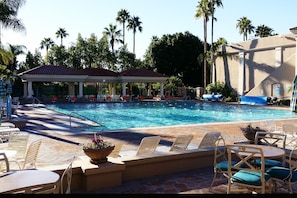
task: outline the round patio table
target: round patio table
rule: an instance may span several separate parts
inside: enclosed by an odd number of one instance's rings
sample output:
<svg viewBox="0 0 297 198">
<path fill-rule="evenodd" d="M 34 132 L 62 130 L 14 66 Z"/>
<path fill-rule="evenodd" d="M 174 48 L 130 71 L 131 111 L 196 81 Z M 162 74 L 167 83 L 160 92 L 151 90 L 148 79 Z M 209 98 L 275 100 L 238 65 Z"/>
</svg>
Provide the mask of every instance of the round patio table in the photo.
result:
<svg viewBox="0 0 297 198">
<path fill-rule="evenodd" d="M 285 150 L 281 148 L 272 146 L 263 145 L 247 144 L 249 145 L 245 144 L 242 144 L 242 145 L 251 147 L 260 148 L 262 149 L 264 158 L 269 158 L 267 159 L 275 158 L 279 158 L 284 156 L 285 154 Z M 239 144 L 235 144 L 233 148 L 236 148 L 236 145 L 241 145 Z M 257 156 L 257 154 L 256 153 L 255 157 L 259 157 L 261 156 Z M 242 153 L 243 156 L 246 153 Z"/>
<path fill-rule="evenodd" d="M 57 173 L 52 171 L 45 170 L 27 169 L 29 170 L 24 170 L 8 172 L 1 175 L 0 176 L 0 182 L 1 184 L 0 193 L 4 193 L 8 194 L 18 192 L 24 191 L 24 193 L 33 188 L 40 187 L 44 185 L 54 184 L 53 185 L 58 184 L 60 177 L 61 176 Z"/>
</svg>

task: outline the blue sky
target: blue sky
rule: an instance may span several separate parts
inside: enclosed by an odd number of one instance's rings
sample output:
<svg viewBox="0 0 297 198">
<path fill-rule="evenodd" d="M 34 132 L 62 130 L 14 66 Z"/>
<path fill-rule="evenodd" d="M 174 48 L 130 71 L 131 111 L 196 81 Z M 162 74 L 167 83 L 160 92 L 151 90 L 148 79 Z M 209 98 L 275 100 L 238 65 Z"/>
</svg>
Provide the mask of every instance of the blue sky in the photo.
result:
<svg viewBox="0 0 297 198">
<path fill-rule="evenodd" d="M 197 9 L 198 0 L 151 0 L 147 1 L 143 0 L 27 0 L 25 4 L 20 8 L 18 18 L 20 18 L 26 27 L 26 32 L 16 32 L 5 29 L 1 31 L 1 39 L 4 44 L 25 45 L 33 54 L 36 48 L 44 54 L 46 49 L 40 50 L 40 42 L 45 38 L 50 37 L 56 44 L 60 44 L 60 39 L 56 38 L 55 32 L 61 27 L 65 29 L 69 35 L 63 40 L 63 44 L 67 47 L 76 42 L 77 37 L 79 32 L 83 38 L 89 38 L 93 32 L 100 39 L 105 27 L 108 27 L 110 23 L 117 25 L 118 29 L 122 29 L 122 25 L 117 23 L 115 19 L 119 10 L 125 9 L 129 12 L 131 16 L 138 16 L 142 24 L 143 32 L 136 32 L 136 57 L 142 59 L 145 52 L 150 43 L 153 36 L 157 36 L 160 38 L 165 34 L 173 34 L 187 31 L 200 38 L 203 42 L 203 19 L 197 19 L 194 17 Z M 224 6 L 217 9 L 215 15 L 217 19 L 214 28 L 214 41 L 221 37 L 225 38 L 230 43 L 242 42 L 243 38 L 236 27 L 237 20 L 244 16 L 251 20 L 252 25 L 256 27 L 263 24 L 272 28 L 274 33 L 283 34 L 290 34 L 289 28 L 297 26 L 296 16 L 297 0 L 285 0 L 281 1 L 273 0 L 222 0 Z M 126 31 L 126 36 L 125 40 L 128 45 L 129 51 L 133 52 L 133 36 L 132 31 Z M 208 41 L 210 44 L 210 31 L 211 27 L 209 22 L 208 29 Z"/>
</svg>

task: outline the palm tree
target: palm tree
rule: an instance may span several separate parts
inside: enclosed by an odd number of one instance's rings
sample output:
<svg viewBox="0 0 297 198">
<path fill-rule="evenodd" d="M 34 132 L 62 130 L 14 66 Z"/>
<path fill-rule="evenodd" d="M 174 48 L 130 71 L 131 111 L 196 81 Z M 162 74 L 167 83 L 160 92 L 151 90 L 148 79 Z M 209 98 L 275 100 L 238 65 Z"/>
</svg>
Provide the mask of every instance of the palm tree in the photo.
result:
<svg viewBox="0 0 297 198">
<path fill-rule="evenodd" d="M 25 3 L 25 0 L 2 0 L 0 3 L 0 32 L 1 30 L 1 28 L 10 28 L 17 31 L 25 31 L 25 28 L 20 19 L 17 18 L 18 11 L 21 6 Z M 0 37 L 0 46 L 1 44 L 1 36 Z"/>
<path fill-rule="evenodd" d="M 54 41 L 50 38 L 45 38 L 41 41 L 40 46 L 40 48 L 43 49 L 45 48 L 46 50 L 46 56 L 48 53 L 49 48 L 53 46 L 54 45 Z"/>
<path fill-rule="evenodd" d="M 107 27 L 104 28 L 104 30 L 103 34 L 104 34 L 108 37 L 110 38 L 110 43 L 112 50 L 113 53 L 114 51 L 114 47 L 115 43 L 120 42 L 122 43 L 122 40 L 118 38 L 121 36 L 121 30 L 117 30 L 117 26 L 112 24 L 109 24 L 109 28 Z"/>
<path fill-rule="evenodd" d="M 118 13 L 116 20 L 117 21 L 121 24 L 123 25 L 123 46 L 125 43 L 125 24 L 128 20 L 130 17 L 129 12 L 127 10 L 123 9 L 121 9 Z"/>
<path fill-rule="evenodd" d="M 9 65 L 13 64 L 14 56 L 11 51 L 9 51 L 1 47 L 0 50 L 0 79 L 2 79 L 6 80 L 11 78 L 11 70 L 9 69 Z"/>
<path fill-rule="evenodd" d="M 248 34 L 250 34 L 255 31 L 254 30 L 255 27 L 251 24 L 251 19 L 250 21 L 247 17 L 243 17 L 238 20 L 237 21 L 236 27 L 240 29 L 239 30 L 240 34 L 243 34 L 243 40 L 246 41 L 247 39 Z"/>
<path fill-rule="evenodd" d="M 11 65 L 10 64 L 10 69 L 12 73 L 17 69 L 17 65 L 18 61 L 17 60 L 17 56 L 25 54 L 27 49 L 24 45 L 13 45 L 9 44 L 8 52 L 9 50 L 13 55 L 13 61 Z"/>
<path fill-rule="evenodd" d="M 197 8 L 197 12 L 196 12 L 195 16 L 197 19 L 203 17 L 204 23 L 203 22 L 204 30 L 204 53 L 203 58 L 204 64 L 203 71 L 204 69 L 203 75 L 204 83 L 204 87 L 206 87 L 207 81 L 206 82 L 207 70 L 207 63 L 206 59 L 207 49 L 207 23 L 211 14 L 211 13 L 209 9 L 209 5 L 208 0 L 200 0 L 202 1 L 198 2 Z"/>
<path fill-rule="evenodd" d="M 267 26 L 263 25 L 258 25 L 260 26 L 257 26 L 255 33 L 256 38 L 258 35 L 260 38 L 265 37 L 271 36 L 273 35 L 272 31 L 273 33 L 273 29 Z"/>
<path fill-rule="evenodd" d="M 64 28 L 59 28 L 57 32 L 56 33 L 56 37 L 61 39 L 61 44 L 60 44 L 62 47 L 63 43 L 63 38 L 64 38 L 69 35 Z"/>
<path fill-rule="evenodd" d="M 210 7 L 211 15 L 212 19 L 211 24 L 211 61 L 212 69 L 213 83 L 216 83 L 216 70 L 214 62 L 214 50 L 213 41 L 214 25 L 214 20 L 216 20 L 215 16 L 214 18 L 215 7 L 219 7 L 223 6 L 222 1 L 220 0 L 211 0 L 210 5 L 209 3 Z"/>
<path fill-rule="evenodd" d="M 127 26 L 128 30 L 131 30 L 132 28 L 133 32 L 133 52 L 135 55 L 135 35 L 137 30 L 139 30 L 139 32 L 142 32 L 142 28 L 141 23 L 142 23 L 139 18 L 140 17 L 137 17 L 133 16 L 132 18 L 128 19 L 128 24 Z"/>
</svg>

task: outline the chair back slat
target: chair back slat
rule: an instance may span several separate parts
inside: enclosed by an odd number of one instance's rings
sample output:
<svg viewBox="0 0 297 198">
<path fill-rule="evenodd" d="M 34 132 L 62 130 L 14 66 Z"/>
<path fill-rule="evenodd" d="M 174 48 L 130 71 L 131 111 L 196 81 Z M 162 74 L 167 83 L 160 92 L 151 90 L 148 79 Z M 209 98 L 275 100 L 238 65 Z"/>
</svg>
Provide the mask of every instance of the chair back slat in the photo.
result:
<svg viewBox="0 0 297 198">
<path fill-rule="evenodd" d="M 185 150 L 186 150 L 188 146 L 193 138 L 193 135 L 191 134 L 184 134 L 186 135 L 181 135 L 177 136 L 170 149 L 170 151 Z"/>
</svg>

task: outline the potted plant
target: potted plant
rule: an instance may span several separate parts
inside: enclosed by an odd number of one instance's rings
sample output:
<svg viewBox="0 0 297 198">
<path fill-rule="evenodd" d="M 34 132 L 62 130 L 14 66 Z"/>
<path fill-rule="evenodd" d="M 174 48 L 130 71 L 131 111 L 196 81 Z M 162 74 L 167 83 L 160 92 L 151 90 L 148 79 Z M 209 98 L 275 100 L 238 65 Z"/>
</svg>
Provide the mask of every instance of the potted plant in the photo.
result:
<svg viewBox="0 0 297 198">
<path fill-rule="evenodd" d="M 246 127 L 240 127 L 241 130 L 243 134 L 248 140 L 250 143 L 254 143 L 256 132 L 259 131 L 265 132 L 266 131 L 265 129 L 261 129 L 261 128 L 257 126 L 255 127 L 254 128 L 250 122 Z"/>
<path fill-rule="evenodd" d="M 100 136 L 98 136 L 97 138 L 96 133 L 94 133 L 94 138 L 92 138 L 91 142 L 89 142 L 85 144 L 83 144 L 83 150 L 86 155 L 90 158 L 90 162 L 93 164 L 97 165 L 101 163 L 107 162 L 107 157 L 113 150 L 115 146 L 110 142 L 103 140 L 104 139 Z"/>
</svg>

